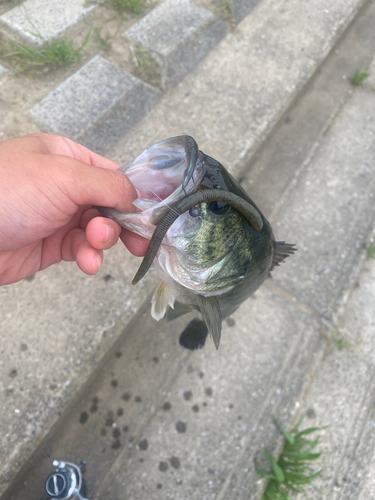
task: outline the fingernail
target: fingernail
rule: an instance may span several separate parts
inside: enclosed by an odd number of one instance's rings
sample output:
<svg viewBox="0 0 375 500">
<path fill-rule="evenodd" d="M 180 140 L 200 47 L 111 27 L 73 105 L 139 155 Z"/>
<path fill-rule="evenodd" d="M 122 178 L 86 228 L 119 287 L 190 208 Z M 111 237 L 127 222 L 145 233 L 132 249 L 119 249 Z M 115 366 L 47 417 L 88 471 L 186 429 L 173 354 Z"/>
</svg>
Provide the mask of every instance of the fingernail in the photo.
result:
<svg viewBox="0 0 375 500">
<path fill-rule="evenodd" d="M 113 241 L 113 240 L 115 237 L 115 232 L 112 226 L 108 226 L 107 224 L 107 234 L 106 241 Z"/>
<path fill-rule="evenodd" d="M 97 264 L 95 274 L 99 271 L 100 267 L 101 267 L 102 261 L 101 257 L 99 255 L 95 255 L 94 258 L 94 259 Z"/>
</svg>

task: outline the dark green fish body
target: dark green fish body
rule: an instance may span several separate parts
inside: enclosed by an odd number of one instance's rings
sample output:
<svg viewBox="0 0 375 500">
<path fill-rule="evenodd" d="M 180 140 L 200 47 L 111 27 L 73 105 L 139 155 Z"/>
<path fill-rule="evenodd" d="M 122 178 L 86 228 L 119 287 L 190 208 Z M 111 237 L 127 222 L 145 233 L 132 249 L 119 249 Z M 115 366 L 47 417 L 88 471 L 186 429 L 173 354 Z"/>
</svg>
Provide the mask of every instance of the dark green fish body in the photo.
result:
<svg viewBox="0 0 375 500">
<path fill-rule="evenodd" d="M 220 341 L 222 319 L 231 315 L 248 297 L 254 293 L 268 276 L 273 268 L 294 251 L 293 245 L 275 241 L 271 226 L 255 204 L 241 186 L 219 162 L 199 151 L 194 139 L 188 136 L 181 136 L 164 141 L 152 147 L 122 169 L 141 193 L 140 198 L 134 203 L 140 211 L 135 214 L 123 214 L 113 209 L 102 208 L 101 213 L 117 221 L 120 225 L 150 239 L 149 249 L 133 282 L 138 282 L 147 271 L 153 261 L 161 281 L 152 299 L 152 316 L 158 320 L 165 316 L 172 319 L 195 309 L 201 312 L 208 329 L 200 328 L 200 333 L 196 335 L 197 323 L 186 328 L 180 337 L 185 339 L 182 344 L 189 348 L 202 347 L 208 331 L 213 337 L 217 348 Z"/>
</svg>

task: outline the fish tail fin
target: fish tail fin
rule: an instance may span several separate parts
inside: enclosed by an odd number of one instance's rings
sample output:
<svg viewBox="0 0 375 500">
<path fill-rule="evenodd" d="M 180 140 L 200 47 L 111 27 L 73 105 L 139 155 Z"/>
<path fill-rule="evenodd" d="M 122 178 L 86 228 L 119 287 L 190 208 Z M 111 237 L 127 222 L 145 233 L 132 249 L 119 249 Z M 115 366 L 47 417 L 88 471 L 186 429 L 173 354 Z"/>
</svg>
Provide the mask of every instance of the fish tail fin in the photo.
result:
<svg viewBox="0 0 375 500">
<path fill-rule="evenodd" d="M 291 244 L 283 242 L 274 242 L 274 251 L 272 263 L 272 269 L 277 266 L 282 262 L 288 257 L 293 254 L 294 254 L 297 249 L 295 246 L 295 244 Z"/>
</svg>

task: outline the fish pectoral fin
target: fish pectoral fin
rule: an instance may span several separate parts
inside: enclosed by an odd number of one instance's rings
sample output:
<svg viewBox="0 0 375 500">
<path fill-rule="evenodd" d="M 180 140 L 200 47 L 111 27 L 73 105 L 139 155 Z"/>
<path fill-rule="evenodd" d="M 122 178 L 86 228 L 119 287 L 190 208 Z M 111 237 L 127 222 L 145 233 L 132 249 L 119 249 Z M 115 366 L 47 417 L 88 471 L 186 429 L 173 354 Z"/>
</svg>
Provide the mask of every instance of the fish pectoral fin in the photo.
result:
<svg viewBox="0 0 375 500">
<path fill-rule="evenodd" d="M 198 303 L 209 332 L 212 335 L 216 349 L 218 349 L 220 344 L 222 321 L 222 316 L 220 306 L 217 298 L 212 296 L 207 297 L 198 294 Z"/>
<path fill-rule="evenodd" d="M 162 282 L 157 288 L 154 293 L 151 301 L 152 305 L 151 313 L 152 317 L 158 321 L 163 318 L 167 310 L 168 306 L 172 308 L 174 307 L 175 295 L 172 289 Z"/>
<path fill-rule="evenodd" d="M 297 249 L 296 247 L 295 249 L 295 244 L 291 244 L 283 242 L 274 242 L 274 251 L 272 263 L 272 267 L 271 271 L 275 266 L 277 266 L 286 258 L 290 255 L 294 254 L 294 253 Z"/>
</svg>

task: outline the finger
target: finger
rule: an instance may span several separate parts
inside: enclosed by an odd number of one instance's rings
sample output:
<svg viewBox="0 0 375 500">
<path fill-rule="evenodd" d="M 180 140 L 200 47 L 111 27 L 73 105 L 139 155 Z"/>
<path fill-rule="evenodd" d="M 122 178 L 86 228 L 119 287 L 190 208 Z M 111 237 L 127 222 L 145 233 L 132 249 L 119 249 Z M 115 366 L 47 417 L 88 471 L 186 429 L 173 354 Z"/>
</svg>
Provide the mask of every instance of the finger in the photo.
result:
<svg viewBox="0 0 375 500">
<path fill-rule="evenodd" d="M 86 229 L 87 226 L 90 221 L 94 218 L 100 216 L 100 214 L 98 210 L 93 208 L 89 208 L 82 213 L 80 221 L 79 226 L 82 229 Z"/>
<path fill-rule="evenodd" d="M 108 249 L 115 245 L 119 238 L 121 230 L 120 226 L 117 223 L 110 219 L 102 217 L 94 217 L 88 224 L 86 228 L 86 236 L 88 241 L 93 248 L 100 249 Z"/>
<path fill-rule="evenodd" d="M 80 269 L 87 274 L 93 275 L 98 272 L 103 261 L 103 252 L 92 247 L 87 240 L 85 230 L 75 228 L 67 233 L 62 243 L 61 252 L 62 259 L 65 261 L 76 261 Z"/>
<path fill-rule="evenodd" d="M 149 240 L 139 235 L 125 229 L 122 229 L 120 236 L 120 238 L 125 245 L 132 254 L 136 256 L 144 256 L 146 252 L 149 242 Z"/>
</svg>

